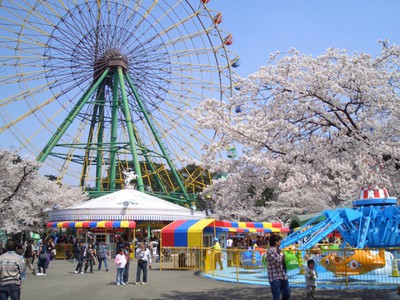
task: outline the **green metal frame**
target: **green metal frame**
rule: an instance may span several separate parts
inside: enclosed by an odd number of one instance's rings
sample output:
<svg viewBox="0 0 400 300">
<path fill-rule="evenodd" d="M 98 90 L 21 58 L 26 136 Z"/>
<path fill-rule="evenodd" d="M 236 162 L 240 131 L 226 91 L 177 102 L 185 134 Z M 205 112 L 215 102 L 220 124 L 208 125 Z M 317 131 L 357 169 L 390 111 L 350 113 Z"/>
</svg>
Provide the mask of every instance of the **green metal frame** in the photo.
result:
<svg viewBox="0 0 400 300">
<path fill-rule="evenodd" d="M 97 195 L 104 194 L 102 183 L 102 177 L 103 153 L 106 146 L 109 146 L 110 160 L 109 165 L 110 169 L 109 174 L 109 192 L 115 191 L 116 187 L 117 151 L 122 147 L 128 148 L 132 156 L 132 160 L 134 171 L 138 175 L 137 182 L 137 189 L 142 192 L 146 192 L 145 191 L 139 160 L 139 155 L 143 156 L 152 171 L 156 174 L 148 154 L 155 151 L 143 147 L 140 142 L 134 126 L 129 108 L 129 103 L 127 97 L 127 86 L 129 87 L 134 96 L 136 102 L 155 139 L 161 153 L 157 153 L 158 156 L 163 158 L 167 162 L 172 174 L 177 182 L 181 191 L 183 198 L 175 195 L 179 194 L 175 190 L 169 194 L 165 188 L 161 180 L 157 176 L 157 181 L 162 190 L 160 194 L 161 197 L 171 201 L 184 202 L 188 203 L 194 200 L 193 195 L 188 195 L 185 187 L 172 161 L 169 156 L 165 147 L 136 88 L 134 83 L 127 72 L 120 64 L 114 67 L 107 67 L 78 101 L 39 155 L 37 159 L 40 162 L 44 162 L 49 155 L 61 157 L 59 153 L 52 152 L 56 146 L 71 147 L 80 147 L 85 149 L 85 155 L 81 158 L 82 162 L 82 175 L 80 181 L 81 187 L 85 186 L 86 175 L 88 167 L 89 154 L 90 150 L 96 149 L 97 153 L 96 158 L 96 173 L 95 190 L 90 194 Z M 63 135 L 83 108 L 96 92 L 96 97 L 93 112 L 90 123 L 90 129 L 86 144 L 60 144 L 58 143 Z M 105 88 L 109 79 L 112 79 L 111 130 L 111 138 L 109 143 L 103 142 L 104 126 L 104 111 L 106 103 L 105 94 Z M 122 143 L 117 140 L 118 116 L 119 109 L 123 113 L 129 138 L 129 144 L 121 145 Z M 99 127 L 97 137 L 94 137 L 94 133 L 97 122 Z M 96 138 L 96 144 L 92 143 Z"/>
</svg>

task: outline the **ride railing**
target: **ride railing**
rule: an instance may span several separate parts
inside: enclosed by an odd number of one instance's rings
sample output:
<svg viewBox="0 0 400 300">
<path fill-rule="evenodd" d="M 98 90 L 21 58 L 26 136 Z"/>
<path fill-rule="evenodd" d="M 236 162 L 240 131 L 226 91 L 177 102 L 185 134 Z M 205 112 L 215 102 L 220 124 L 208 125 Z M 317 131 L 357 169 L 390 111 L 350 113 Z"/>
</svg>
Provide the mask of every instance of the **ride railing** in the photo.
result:
<svg viewBox="0 0 400 300">
<path fill-rule="evenodd" d="M 61 243 L 55 244 L 56 254 L 55 258 L 58 259 L 70 259 L 74 257 L 72 249 L 73 245 L 74 244 Z"/>
<path fill-rule="evenodd" d="M 318 273 L 317 284 L 321 286 L 334 287 L 339 285 L 348 287 L 349 286 L 365 288 L 365 286 L 382 285 L 400 285 L 399 266 L 400 248 L 372 249 L 353 249 L 349 248 L 341 249 L 331 249 L 326 245 L 321 248 L 317 247 L 313 249 L 301 251 L 295 250 L 285 250 L 286 262 L 289 280 L 292 284 L 305 284 L 305 277 L 308 270 L 307 265 L 307 261 L 312 259 L 315 263 L 315 269 Z"/>
<path fill-rule="evenodd" d="M 159 256 L 160 269 L 203 269 L 204 258 L 205 254 L 206 248 L 186 247 L 163 247 Z"/>
<path fill-rule="evenodd" d="M 57 243 L 55 246 L 56 253 L 55 258 L 57 259 L 70 260 L 74 260 L 73 245 L 72 243 Z M 114 258 L 115 256 L 115 244 L 108 244 L 107 247 L 107 257 L 110 258 Z"/>
<path fill-rule="evenodd" d="M 284 250 L 285 256 L 285 263 L 290 284 L 297 286 L 304 286 L 307 270 L 307 261 L 311 259 L 315 262 L 315 269 L 318 275 L 316 282 L 318 286 L 324 287 L 350 286 L 362 288 L 366 286 L 395 285 L 400 285 L 399 263 L 400 259 L 400 248 L 372 249 L 325 249 L 320 247 L 310 250 Z M 222 271 L 220 267 L 215 251 L 211 248 L 162 247 L 162 253 L 160 257 L 160 269 L 198 269 L 208 276 L 234 282 L 268 285 L 268 276 L 266 255 L 267 249 L 260 247 L 254 250 L 234 249 L 222 249 Z"/>
</svg>

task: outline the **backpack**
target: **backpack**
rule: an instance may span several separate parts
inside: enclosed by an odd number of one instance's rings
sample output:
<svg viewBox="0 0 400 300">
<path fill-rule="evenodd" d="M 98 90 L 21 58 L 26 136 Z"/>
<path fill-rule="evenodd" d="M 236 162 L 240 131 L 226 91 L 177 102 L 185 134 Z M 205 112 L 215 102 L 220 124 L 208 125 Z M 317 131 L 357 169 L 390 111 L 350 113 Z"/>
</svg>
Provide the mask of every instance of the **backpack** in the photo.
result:
<svg viewBox="0 0 400 300">
<path fill-rule="evenodd" d="M 47 255 L 46 252 L 41 252 L 39 255 L 39 259 L 42 260 L 46 260 L 47 259 Z"/>
</svg>

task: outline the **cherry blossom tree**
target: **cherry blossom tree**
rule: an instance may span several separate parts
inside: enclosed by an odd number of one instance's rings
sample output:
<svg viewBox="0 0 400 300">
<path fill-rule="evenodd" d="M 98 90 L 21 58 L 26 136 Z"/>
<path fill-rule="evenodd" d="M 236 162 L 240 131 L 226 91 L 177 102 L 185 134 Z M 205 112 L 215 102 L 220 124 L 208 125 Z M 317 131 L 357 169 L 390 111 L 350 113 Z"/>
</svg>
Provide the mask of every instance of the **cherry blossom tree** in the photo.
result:
<svg viewBox="0 0 400 300">
<path fill-rule="evenodd" d="M 60 185 L 53 181 L 51 181 L 39 174 L 40 163 L 27 159 L 21 158 L 17 153 L 7 150 L 0 150 L 0 228 L 8 233 L 18 233 L 24 230 L 41 229 L 46 222 L 47 212 L 51 210 L 64 208 L 71 205 L 82 202 L 88 199 L 87 194 L 83 193 L 81 189 L 64 185 Z"/>
<path fill-rule="evenodd" d="M 203 192 L 212 198 L 216 216 L 223 219 L 254 220 L 279 220 L 286 221 L 294 214 L 311 213 L 334 207 L 342 206 L 347 202 L 355 199 L 362 185 L 385 186 L 394 197 L 399 191 L 400 146 L 400 99 L 399 90 L 400 46 L 382 44 L 381 53 L 376 57 L 363 53 L 349 54 L 346 50 L 330 49 L 318 57 L 304 55 L 293 49 L 285 53 L 275 53 L 267 64 L 248 77 L 238 79 L 238 92 L 225 104 L 213 99 L 206 99 L 191 113 L 201 127 L 215 130 L 222 139 L 207 146 L 207 154 L 202 161 L 203 167 L 215 172 L 228 173 L 227 177 L 216 180 Z M 239 152 L 237 158 L 216 159 L 218 153 L 223 152 L 234 144 Z M 266 190 L 274 191 L 268 198 L 262 197 Z"/>
</svg>

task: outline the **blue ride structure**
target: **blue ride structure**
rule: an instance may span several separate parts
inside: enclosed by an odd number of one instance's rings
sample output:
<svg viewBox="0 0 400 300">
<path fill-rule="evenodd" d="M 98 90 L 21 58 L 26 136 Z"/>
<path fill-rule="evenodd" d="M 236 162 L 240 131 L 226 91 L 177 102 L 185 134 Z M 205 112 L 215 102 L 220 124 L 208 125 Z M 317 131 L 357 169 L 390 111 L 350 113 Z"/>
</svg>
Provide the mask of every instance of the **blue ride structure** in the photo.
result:
<svg viewBox="0 0 400 300">
<path fill-rule="evenodd" d="M 353 201 L 353 208 L 338 208 L 334 210 L 325 210 L 302 226 L 296 231 L 286 237 L 281 243 L 281 248 L 285 248 L 297 242 L 299 250 L 309 250 L 324 238 L 335 230 L 339 232 L 343 239 L 342 247 L 349 246 L 355 248 L 384 248 L 398 246 L 400 245 L 400 208 L 397 204 L 397 199 L 389 196 L 387 189 L 383 188 L 363 188 L 358 199 Z M 317 224 L 316 222 L 322 215 L 326 218 Z"/>
</svg>

